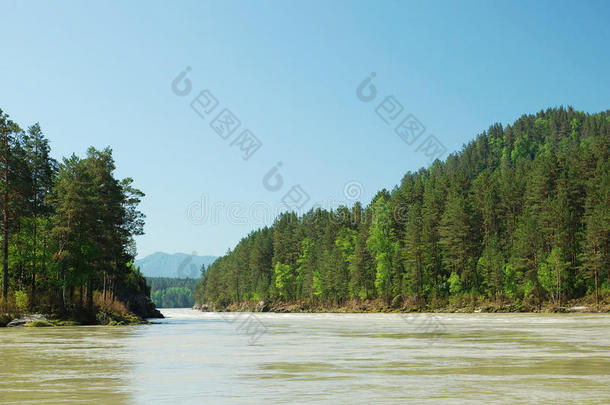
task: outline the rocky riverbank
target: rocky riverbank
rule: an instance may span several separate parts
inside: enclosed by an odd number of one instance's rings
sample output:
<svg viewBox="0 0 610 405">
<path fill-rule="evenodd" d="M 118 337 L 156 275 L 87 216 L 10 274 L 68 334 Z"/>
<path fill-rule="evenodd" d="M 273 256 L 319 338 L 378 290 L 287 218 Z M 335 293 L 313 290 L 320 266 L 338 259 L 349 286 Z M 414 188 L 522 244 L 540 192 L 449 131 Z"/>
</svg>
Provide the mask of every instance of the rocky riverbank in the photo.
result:
<svg viewBox="0 0 610 405">
<path fill-rule="evenodd" d="M 572 301 L 560 306 L 551 303 L 529 304 L 516 303 L 471 302 L 467 304 L 461 303 L 418 304 L 400 303 L 389 305 L 383 300 L 350 300 L 343 303 L 303 302 L 262 301 L 246 301 L 223 306 L 212 304 L 197 304 L 192 308 L 205 312 L 263 312 L 286 313 L 415 313 L 520 313 L 574 313 L 578 312 L 595 313 L 599 312 L 604 313 L 610 312 L 610 304 L 604 302 L 598 306 L 584 301 Z"/>
<path fill-rule="evenodd" d="M 0 327 L 43 327 L 66 326 L 97 325 L 107 325 L 111 326 L 118 325 L 136 325 L 147 324 L 151 323 L 136 315 L 128 313 L 121 313 L 104 310 L 100 310 L 96 312 L 94 317 L 90 316 L 84 317 L 60 317 L 42 314 L 24 314 L 16 316 L 11 316 L 7 314 L 0 316 Z"/>
</svg>

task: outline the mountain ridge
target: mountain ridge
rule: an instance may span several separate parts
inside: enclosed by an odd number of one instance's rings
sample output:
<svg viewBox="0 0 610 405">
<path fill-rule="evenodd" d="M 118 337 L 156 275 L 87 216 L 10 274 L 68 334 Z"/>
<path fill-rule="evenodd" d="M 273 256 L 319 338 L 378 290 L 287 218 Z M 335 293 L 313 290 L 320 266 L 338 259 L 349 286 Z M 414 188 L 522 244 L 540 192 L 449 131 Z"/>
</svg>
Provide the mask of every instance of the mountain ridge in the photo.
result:
<svg viewBox="0 0 610 405">
<path fill-rule="evenodd" d="M 201 273 L 201 266 L 204 265 L 207 267 L 213 263 L 217 258 L 217 256 L 207 255 L 198 256 L 196 251 L 190 254 L 180 252 L 171 254 L 164 252 L 158 251 L 134 261 L 134 265 L 140 268 L 140 270 L 145 277 L 191 278 L 199 278 Z"/>
</svg>

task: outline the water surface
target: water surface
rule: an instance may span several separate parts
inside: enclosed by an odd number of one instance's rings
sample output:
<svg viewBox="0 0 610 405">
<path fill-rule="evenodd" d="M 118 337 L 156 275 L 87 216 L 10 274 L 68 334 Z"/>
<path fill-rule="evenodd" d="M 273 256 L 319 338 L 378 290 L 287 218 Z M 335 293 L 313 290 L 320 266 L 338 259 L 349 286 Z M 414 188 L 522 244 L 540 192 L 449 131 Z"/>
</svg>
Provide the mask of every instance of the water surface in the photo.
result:
<svg viewBox="0 0 610 405">
<path fill-rule="evenodd" d="M 168 318 L 154 325 L 117 327 L 0 328 L 0 403 L 19 404 L 36 403 L 59 404 L 69 403 L 130 404 L 166 403 L 171 404 L 230 403 L 307 403 L 313 401 L 332 403 L 378 402 L 389 403 L 574 403 L 609 404 L 610 397 L 610 315 L 587 314 L 445 314 L 408 316 L 396 314 L 233 314 L 203 313 L 187 309 L 167 309 L 162 311 Z"/>
</svg>

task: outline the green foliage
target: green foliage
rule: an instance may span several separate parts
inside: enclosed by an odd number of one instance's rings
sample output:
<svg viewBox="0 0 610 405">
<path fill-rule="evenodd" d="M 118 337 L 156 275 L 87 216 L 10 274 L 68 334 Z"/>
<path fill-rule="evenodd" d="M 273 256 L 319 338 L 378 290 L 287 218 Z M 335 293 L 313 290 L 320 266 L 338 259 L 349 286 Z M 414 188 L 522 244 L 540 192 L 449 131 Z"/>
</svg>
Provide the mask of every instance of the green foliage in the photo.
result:
<svg viewBox="0 0 610 405">
<path fill-rule="evenodd" d="M 321 290 L 317 291 L 314 285 L 315 261 L 314 250 L 315 246 L 311 239 L 306 237 L 303 240 L 301 244 L 301 253 L 297 260 L 297 283 L 300 288 L 299 294 L 302 295 L 312 297 L 312 295 L 321 295 Z"/>
<path fill-rule="evenodd" d="M 191 308 L 194 304 L 194 299 L 192 290 L 184 287 L 171 287 L 169 288 L 155 291 L 151 293 L 151 298 L 155 304 L 157 306 L 161 308 Z"/>
<path fill-rule="evenodd" d="M 280 296 L 285 299 L 290 299 L 295 286 L 295 275 L 290 266 L 277 262 L 274 268 L 275 284 Z"/>
<path fill-rule="evenodd" d="M 518 164 L 518 163 L 528 159 L 531 153 L 530 148 L 531 150 L 531 145 L 528 134 L 522 134 L 515 140 L 514 147 L 511 153 L 511 160 L 514 164 Z"/>
<path fill-rule="evenodd" d="M 564 272 L 568 265 L 562 258 L 562 252 L 561 248 L 554 248 L 545 261 L 540 264 L 538 271 L 538 280 L 543 289 L 549 292 L 554 302 L 560 302 L 561 298 L 561 293 L 564 282 L 565 275 Z"/>
<path fill-rule="evenodd" d="M 498 292 L 501 292 L 505 286 L 503 283 L 503 275 L 506 271 L 505 266 L 505 261 L 497 247 L 490 245 L 484 249 L 477 263 L 477 273 L 483 278 L 485 286 L 490 295 L 496 296 Z"/>
<path fill-rule="evenodd" d="M 390 206 L 383 195 L 374 203 L 373 210 L 374 214 L 367 241 L 367 245 L 371 251 L 375 259 L 377 264 L 374 284 L 379 296 L 383 297 L 389 300 L 391 292 L 390 292 L 393 252 L 398 247 L 394 237 L 394 233 L 390 226 Z"/>
<path fill-rule="evenodd" d="M 18 310 L 23 313 L 27 311 L 29 305 L 29 301 L 27 293 L 23 291 L 15 291 L 14 295 L 16 304 Z"/>
<path fill-rule="evenodd" d="M 514 268 L 511 264 L 506 264 L 504 268 L 504 293 L 510 297 L 515 297 L 518 291 L 518 286 L 516 276 L 517 278 L 517 274 Z"/>
<path fill-rule="evenodd" d="M 524 286 L 523 285 L 524 297 L 528 298 L 533 296 L 536 286 L 535 282 L 531 280 L 527 280 Z"/>
<path fill-rule="evenodd" d="M 105 296 L 113 296 L 120 293 L 147 293 L 143 277 L 130 265 L 136 254 L 134 236 L 143 234 L 144 216 L 136 209 L 144 193 L 132 187 L 130 178 L 118 179 L 114 176 L 115 167 L 111 149 L 100 150 L 89 148 L 84 158 L 73 155 L 59 163 L 50 157 L 51 150 L 39 124 L 34 124 L 24 131 L 0 110 L 0 203 L 5 214 L 0 217 L 2 248 L 2 298 L 7 299 L 13 295 L 20 311 L 34 310 L 63 313 L 93 312 L 93 292 L 100 291 Z"/>
<path fill-rule="evenodd" d="M 315 270 L 313 276 L 313 294 L 318 297 L 321 297 L 324 291 L 324 283 L 319 270 Z"/>
<path fill-rule="evenodd" d="M 543 261 L 540 265 L 537 272 L 538 280 L 542 288 L 548 292 L 552 293 L 556 288 L 557 281 L 556 276 L 552 267 L 549 263 Z"/>
<path fill-rule="evenodd" d="M 140 271 L 140 269 L 135 267 L 133 264 L 129 263 L 126 267 L 128 269 L 121 286 L 121 288 L 126 290 L 133 294 L 140 294 L 149 295 L 150 292 L 147 286 L 147 280 Z"/>
<path fill-rule="evenodd" d="M 457 273 L 453 272 L 450 276 L 448 280 L 450 293 L 454 295 L 462 292 L 462 283 Z"/>
<path fill-rule="evenodd" d="M 147 284 L 150 289 L 151 298 L 157 307 L 164 308 L 191 308 L 195 303 L 195 291 L 198 285 L 198 280 L 187 278 L 182 279 L 177 278 L 151 277 L 146 279 Z"/>
</svg>

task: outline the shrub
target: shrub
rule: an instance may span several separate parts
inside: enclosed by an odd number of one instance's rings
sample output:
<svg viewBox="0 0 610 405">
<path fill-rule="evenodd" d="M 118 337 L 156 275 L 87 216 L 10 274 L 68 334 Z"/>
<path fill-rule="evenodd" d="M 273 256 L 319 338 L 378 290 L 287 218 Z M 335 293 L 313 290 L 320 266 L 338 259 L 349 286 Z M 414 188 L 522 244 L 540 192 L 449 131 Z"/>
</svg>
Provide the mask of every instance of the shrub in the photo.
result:
<svg viewBox="0 0 610 405">
<path fill-rule="evenodd" d="M 129 315 L 130 313 L 126 305 L 122 302 L 111 298 L 107 296 L 105 300 L 102 293 L 96 291 L 93 296 L 94 306 L 96 308 L 103 311 L 116 313 L 122 315 Z"/>
<path fill-rule="evenodd" d="M 108 325 L 112 326 L 119 325 L 131 325 L 144 323 L 144 321 L 130 312 L 127 308 L 126 304 L 120 301 L 112 299 L 108 297 L 104 300 L 103 296 L 100 292 L 95 292 L 93 297 L 94 301 L 94 305 L 97 311 L 96 318 L 97 323 L 101 325 Z"/>
<path fill-rule="evenodd" d="M 455 272 L 452 272 L 448 280 L 450 287 L 450 293 L 453 294 L 457 294 L 462 291 L 462 286 L 460 278 Z"/>
<path fill-rule="evenodd" d="M 15 301 L 16 305 L 19 312 L 26 312 L 28 308 L 29 300 L 27 293 L 23 291 L 17 291 L 14 293 Z"/>
</svg>

